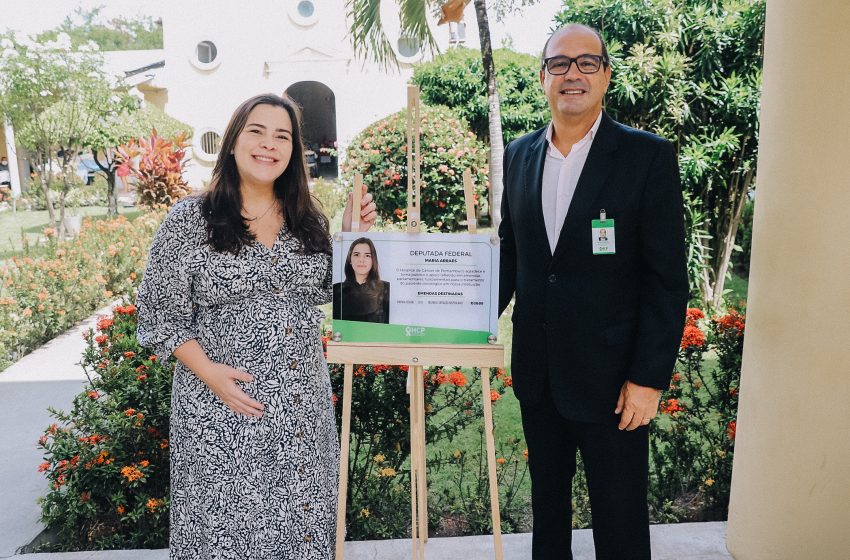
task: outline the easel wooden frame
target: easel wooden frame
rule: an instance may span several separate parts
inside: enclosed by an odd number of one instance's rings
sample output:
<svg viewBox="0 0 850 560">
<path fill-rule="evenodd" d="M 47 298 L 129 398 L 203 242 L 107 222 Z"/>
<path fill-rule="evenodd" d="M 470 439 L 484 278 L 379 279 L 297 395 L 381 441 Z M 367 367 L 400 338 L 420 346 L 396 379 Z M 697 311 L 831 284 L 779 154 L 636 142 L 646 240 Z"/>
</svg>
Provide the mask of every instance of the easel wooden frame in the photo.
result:
<svg viewBox="0 0 850 560">
<path fill-rule="evenodd" d="M 424 560 L 424 549 L 428 539 L 428 523 L 425 444 L 424 365 L 454 364 L 481 368 L 482 397 L 495 556 L 496 560 L 503 560 L 492 409 L 489 367 L 504 367 L 504 346 L 492 344 L 468 345 L 435 345 L 328 342 L 327 356 L 328 362 L 344 364 L 339 492 L 338 497 L 336 536 L 336 560 L 344 560 L 345 520 L 347 499 L 352 387 L 354 364 L 377 364 L 408 365 L 407 389 L 410 401 L 411 454 L 410 459 L 411 468 L 412 560 Z M 408 187 L 407 232 L 420 232 L 420 173 L 421 163 L 420 142 L 419 89 L 415 86 L 408 86 L 408 138 L 407 145 L 408 167 Z M 477 233 L 477 222 L 474 211 L 473 187 L 470 169 L 466 169 L 463 175 L 468 227 L 470 233 Z M 359 210 L 362 187 L 362 176 L 355 177 L 353 208 Z M 352 231 L 359 231 L 359 213 L 355 210 L 352 217 Z"/>
</svg>

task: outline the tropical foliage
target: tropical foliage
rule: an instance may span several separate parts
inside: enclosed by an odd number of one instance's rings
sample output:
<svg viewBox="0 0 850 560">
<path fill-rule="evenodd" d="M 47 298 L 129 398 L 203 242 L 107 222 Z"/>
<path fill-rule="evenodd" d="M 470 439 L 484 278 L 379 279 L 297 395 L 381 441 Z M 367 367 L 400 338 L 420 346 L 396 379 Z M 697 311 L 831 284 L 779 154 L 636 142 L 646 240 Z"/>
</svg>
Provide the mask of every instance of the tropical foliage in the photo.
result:
<svg viewBox="0 0 850 560">
<path fill-rule="evenodd" d="M 412 81 L 421 88 L 422 101 L 430 105 L 443 105 L 454 109 L 466 120 L 479 139 L 485 142 L 489 140 L 489 104 L 486 86 L 480 78 L 483 72 L 480 53 L 473 49 L 455 48 L 415 67 Z M 503 137 L 506 142 L 543 126 L 548 122 L 548 106 L 538 79 L 539 62 L 537 58 L 505 49 L 498 49 L 493 52 L 501 107 L 501 120 Z"/>
<path fill-rule="evenodd" d="M 673 141 L 678 148 L 683 186 L 704 214 L 707 242 L 701 255 L 699 291 L 706 305 L 717 309 L 722 302 L 725 281 L 743 211 L 755 188 L 765 4 L 763 0 L 691 0 L 684 2 L 669 0 L 580 0 L 566 4 L 556 18 L 559 23 L 576 22 L 585 23 L 600 29 L 609 44 L 613 73 L 605 109 L 618 121 L 656 133 Z"/>
</svg>

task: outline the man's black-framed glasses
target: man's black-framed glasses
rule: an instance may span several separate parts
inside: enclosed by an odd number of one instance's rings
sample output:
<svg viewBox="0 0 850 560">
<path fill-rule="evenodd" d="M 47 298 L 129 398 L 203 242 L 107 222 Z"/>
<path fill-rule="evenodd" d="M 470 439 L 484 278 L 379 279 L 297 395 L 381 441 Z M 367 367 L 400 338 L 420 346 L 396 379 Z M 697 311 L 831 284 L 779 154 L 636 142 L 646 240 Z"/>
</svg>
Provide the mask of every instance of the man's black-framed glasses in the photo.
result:
<svg viewBox="0 0 850 560">
<path fill-rule="evenodd" d="M 575 61 L 577 69 L 584 74 L 592 74 L 598 72 L 605 61 L 604 57 L 600 55 L 588 54 L 583 54 L 573 58 L 566 56 L 556 56 L 544 59 L 543 64 L 543 68 L 552 75 L 563 75 L 568 73 L 571 66 Z"/>
</svg>

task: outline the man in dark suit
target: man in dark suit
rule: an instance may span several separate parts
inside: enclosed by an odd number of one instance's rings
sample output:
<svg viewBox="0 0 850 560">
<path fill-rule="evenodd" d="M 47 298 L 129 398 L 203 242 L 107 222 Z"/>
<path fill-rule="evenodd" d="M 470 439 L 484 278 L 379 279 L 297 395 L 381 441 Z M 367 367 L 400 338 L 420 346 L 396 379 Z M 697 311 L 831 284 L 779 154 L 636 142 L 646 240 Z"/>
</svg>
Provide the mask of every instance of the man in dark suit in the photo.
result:
<svg viewBox="0 0 850 560">
<path fill-rule="evenodd" d="M 665 139 L 615 123 L 601 108 L 611 75 L 606 46 L 598 32 L 586 26 L 568 25 L 554 32 L 545 45 L 540 79 L 553 115 L 551 125 L 511 142 L 505 150 L 501 237 L 500 311 L 514 298 L 512 368 L 515 393 L 520 402 L 532 481 L 533 559 L 571 559 L 571 483 L 576 467 L 576 449 L 581 453 L 587 475 L 597 560 L 650 559 L 647 495 L 648 459 L 648 425 L 657 413 L 661 390 L 668 387 L 683 329 L 688 292 L 681 190 L 675 148 Z"/>
</svg>

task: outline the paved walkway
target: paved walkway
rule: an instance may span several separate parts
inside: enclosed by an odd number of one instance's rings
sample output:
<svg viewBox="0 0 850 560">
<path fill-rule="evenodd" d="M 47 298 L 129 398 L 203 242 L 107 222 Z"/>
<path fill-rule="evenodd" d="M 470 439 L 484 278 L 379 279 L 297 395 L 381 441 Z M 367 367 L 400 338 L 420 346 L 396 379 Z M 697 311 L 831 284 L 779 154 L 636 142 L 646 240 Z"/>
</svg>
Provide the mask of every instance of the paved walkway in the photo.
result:
<svg viewBox="0 0 850 560">
<path fill-rule="evenodd" d="M 79 362 L 85 347 L 82 332 L 94 327 L 98 316 L 111 313 L 111 306 L 98 311 L 94 316 L 18 361 L 0 374 L 0 483 L 0 558 L 12 556 L 18 548 L 31 542 L 43 529 L 39 521 L 41 511 L 36 499 L 45 493 L 47 481 L 36 469 L 43 460 L 42 452 L 37 447 L 37 440 L 52 421 L 47 406 L 69 411 L 73 398 L 87 381 Z"/>
<path fill-rule="evenodd" d="M 0 558 L 17 557 L 28 560 L 168 560 L 168 550 L 138 550 L 14 555 L 20 548 L 30 543 L 43 529 L 39 521 L 40 511 L 37 500 L 46 490 L 46 480 L 36 469 L 44 459 L 36 446 L 37 440 L 51 420 L 47 406 L 68 410 L 74 397 L 87 381 L 79 362 L 85 346 L 81 333 L 94 327 L 98 316 L 111 313 L 111 306 L 101 310 L 77 327 L 47 344 L 0 373 L 0 514 Z M 654 560 L 732 560 L 725 547 L 726 523 L 695 523 L 657 526 L 651 527 Z M 431 560 L 484 560 L 493 558 L 492 536 L 432 538 L 426 548 L 426 559 Z M 398 560 L 411 557 L 410 540 L 346 542 L 345 560 Z M 505 560 L 522 560 L 530 558 L 531 534 L 504 535 Z M 574 560 L 594 560 L 592 537 L 590 530 L 573 531 Z"/>
<path fill-rule="evenodd" d="M 726 522 L 651 526 L 653 560 L 734 560 L 725 550 Z M 492 536 L 472 536 L 474 537 L 434 538 L 427 543 L 425 556 L 427 560 L 490 560 L 494 558 Z M 411 557 L 411 544 L 409 540 L 347 542 L 345 549 L 345 560 L 401 560 Z M 168 551 L 163 549 L 41 554 L 15 556 L 23 560 L 168 560 Z M 503 536 L 504 560 L 528 560 L 531 556 L 531 534 L 515 534 Z M 573 546 L 574 560 L 594 560 L 591 530 L 573 530 Z"/>
</svg>

